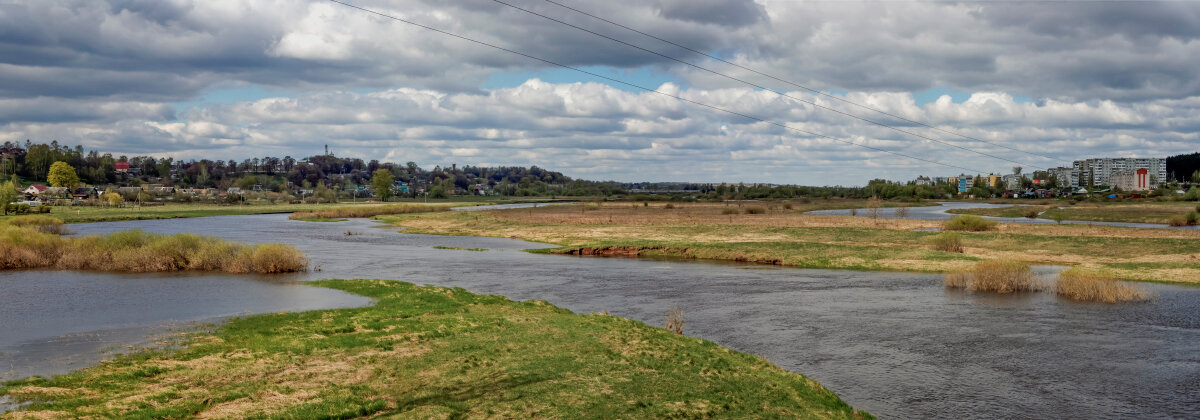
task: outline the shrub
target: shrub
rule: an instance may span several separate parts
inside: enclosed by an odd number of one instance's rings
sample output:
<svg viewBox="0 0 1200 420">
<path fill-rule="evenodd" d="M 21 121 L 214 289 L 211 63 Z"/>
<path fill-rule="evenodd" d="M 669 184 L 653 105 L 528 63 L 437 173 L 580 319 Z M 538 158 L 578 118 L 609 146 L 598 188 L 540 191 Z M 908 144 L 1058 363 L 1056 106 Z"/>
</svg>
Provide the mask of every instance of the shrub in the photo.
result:
<svg viewBox="0 0 1200 420">
<path fill-rule="evenodd" d="M 677 207 L 672 203 L 667 203 L 664 207 L 664 209 L 674 209 Z"/>
<path fill-rule="evenodd" d="M 944 226 L 945 230 L 956 231 L 985 231 L 995 229 L 996 222 L 974 215 L 959 215 L 947 221 Z"/>
<path fill-rule="evenodd" d="M 1174 227 L 1178 227 L 1187 226 L 1188 222 L 1184 216 L 1180 216 L 1176 215 L 1178 216 L 1173 216 L 1168 219 L 1168 225 Z"/>
<path fill-rule="evenodd" d="M 765 214 L 766 210 L 762 207 L 759 207 L 755 206 L 753 207 L 749 207 L 745 208 L 745 213 L 748 214 Z"/>
<path fill-rule="evenodd" d="M 909 207 L 905 206 L 900 206 L 902 207 L 897 207 L 895 210 L 895 217 L 898 218 L 907 218 L 910 212 Z"/>
<path fill-rule="evenodd" d="M 791 210 L 794 208 L 793 204 L 789 202 L 790 203 L 785 203 L 783 204 L 783 208 L 787 210 Z M 1199 206 L 1198 208 L 1200 208 Z"/>
<path fill-rule="evenodd" d="M 1151 296 L 1141 289 L 1133 287 L 1110 276 L 1092 271 L 1087 271 L 1077 268 L 1072 268 L 1059 273 L 1056 288 L 1056 293 L 1063 298 L 1079 301 L 1113 303 L 1148 300 Z"/>
<path fill-rule="evenodd" d="M 1039 213 L 1038 211 L 1033 209 L 1029 209 L 1024 212 L 1024 217 L 1027 218 L 1034 219 L 1038 217 Z"/>
<path fill-rule="evenodd" d="M 668 310 L 665 324 L 665 328 L 670 331 L 674 332 L 677 334 L 682 334 L 684 323 L 684 311 L 678 305 L 674 305 Z"/>
<path fill-rule="evenodd" d="M 857 216 L 857 210 L 856 208 L 852 208 L 850 209 L 849 210 L 849 214 L 852 216 Z"/>
<path fill-rule="evenodd" d="M 960 253 L 964 252 L 961 236 L 959 234 L 952 232 L 945 232 L 931 237 L 931 241 L 935 249 L 939 251 Z"/>
<path fill-rule="evenodd" d="M 727 215 L 738 214 L 739 212 L 736 208 L 727 207 L 723 209 L 721 214 L 723 215 Z"/>
<path fill-rule="evenodd" d="M 1195 225 L 1200 221 L 1200 214 L 1194 211 L 1190 211 L 1192 212 L 1187 213 L 1184 219 L 1186 224 L 1190 226 Z"/>
</svg>

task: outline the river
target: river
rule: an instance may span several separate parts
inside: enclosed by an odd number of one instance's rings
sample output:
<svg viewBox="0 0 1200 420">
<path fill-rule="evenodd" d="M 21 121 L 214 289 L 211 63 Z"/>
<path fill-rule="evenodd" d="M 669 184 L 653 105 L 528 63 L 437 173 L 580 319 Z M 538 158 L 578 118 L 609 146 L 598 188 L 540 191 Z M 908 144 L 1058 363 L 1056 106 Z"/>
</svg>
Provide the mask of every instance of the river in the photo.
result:
<svg viewBox="0 0 1200 420">
<path fill-rule="evenodd" d="M 1153 302 L 1119 305 L 1073 303 L 1047 294 L 992 296 L 945 290 L 938 275 L 791 269 L 771 266 L 530 254 L 519 250 L 545 246 L 511 239 L 402 234 L 365 219 L 328 223 L 290 221 L 282 214 L 71 225 L 72 230 L 82 235 L 138 228 L 159 233 L 194 232 L 247 242 L 283 242 L 299 247 L 322 271 L 270 277 L 149 275 L 79 273 L 11 272 L 0 275 L 0 329 L 12 324 L 7 302 L 28 301 L 23 319 L 45 319 L 47 324 L 19 343 L 0 344 L 0 356 L 31 363 L 22 372 L 52 372 L 62 364 L 29 357 L 26 349 L 52 348 L 61 337 L 111 329 L 110 323 L 84 318 L 64 319 L 60 308 L 96 304 L 97 299 L 76 300 L 88 293 L 59 293 L 83 287 L 84 280 L 96 280 L 120 290 L 130 305 L 105 305 L 95 311 L 136 318 L 127 323 L 153 326 L 211 317 L 209 313 L 187 314 L 176 312 L 214 305 L 224 287 L 211 287 L 214 300 L 169 299 L 167 291 L 178 290 L 177 297 L 195 294 L 191 282 L 209 278 L 260 285 L 268 290 L 321 290 L 296 284 L 304 280 L 324 278 L 381 278 L 465 288 L 474 292 L 505 295 L 516 300 L 542 299 L 577 312 L 603 311 L 661 326 L 666 310 L 677 303 L 686 311 L 685 333 L 762 356 L 788 370 L 803 373 L 838 393 L 851 405 L 885 418 L 967 417 L 1200 418 L 1200 288 L 1140 283 L 1158 296 Z M 437 249 L 433 246 L 489 249 L 484 252 Z M 233 287 L 223 297 L 235 301 L 241 292 Z"/>
</svg>

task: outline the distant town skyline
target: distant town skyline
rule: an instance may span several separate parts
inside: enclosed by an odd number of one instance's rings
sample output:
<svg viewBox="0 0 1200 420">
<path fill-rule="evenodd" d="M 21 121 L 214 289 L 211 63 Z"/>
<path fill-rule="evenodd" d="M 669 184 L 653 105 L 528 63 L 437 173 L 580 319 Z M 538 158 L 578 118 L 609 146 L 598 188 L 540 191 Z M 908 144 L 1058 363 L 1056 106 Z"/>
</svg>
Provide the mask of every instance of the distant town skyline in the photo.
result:
<svg viewBox="0 0 1200 420">
<path fill-rule="evenodd" d="M 587 12 L 736 63 L 736 67 L 648 38 L 544 1 L 525 0 L 504 2 L 769 88 L 759 89 L 488 0 L 457 2 L 367 0 L 346 2 L 602 75 L 590 76 L 422 29 L 328 1 L 54 0 L 0 5 L 0 140 L 71 143 L 105 152 L 193 159 L 240 159 L 257 156 L 311 156 L 327 145 L 340 156 L 434 165 L 541 166 L 575 178 L 622 181 L 751 182 L 810 185 L 862 185 L 871 179 L 911 180 L 918 176 L 954 175 L 964 171 L 843 143 L 849 142 L 987 173 L 1022 166 L 1030 173 L 1095 157 L 1163 157 L 1200 150 L 1200 2 L 960 3 L 667 0 L 563 3 Z M 607 77 L 835 139 L 814 136 L 645 92 Z M 987 142 L 966 139 L 848 105 L 839 98 Z M 805 101 L 897 126 L 917 137 L 820 109 Z M 778 79 L 817 89 L 836 98 L 817 95 Z"/>
</svg>

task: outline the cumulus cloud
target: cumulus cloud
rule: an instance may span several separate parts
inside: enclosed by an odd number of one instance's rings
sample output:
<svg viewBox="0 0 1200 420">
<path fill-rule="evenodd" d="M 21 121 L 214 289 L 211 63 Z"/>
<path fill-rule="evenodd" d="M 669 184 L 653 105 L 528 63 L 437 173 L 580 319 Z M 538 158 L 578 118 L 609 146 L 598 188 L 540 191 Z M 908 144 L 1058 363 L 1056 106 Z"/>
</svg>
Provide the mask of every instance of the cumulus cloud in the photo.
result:
<svg viewBox="0 0 1200 420">
<path fill-rule="evenodd" d="M 545 64 L 441 35 L 325 1 L 253 0 L 54 0 L 0 4 L 0 140 L 58 140 L 113 152 L 233 158 L 265 154 L 303 156 L 331 143 L 340 154 L 426 163 L 535 164 L 582 176 L 631 180 L 723 180 L 855 184 L 877 176 L 901 178 L 956 170 L 888 155 L 645 92 L 630 92 L 595 83 L 549 83 L 534 79 L 514 88 L 481 91 L 478 87 L 494 73 L 545 70 Z M 1200 125 L 1200 7 L 1195 3 L 957 3 L 623 0 L 573 6 L 810 87 L 838 92 L 845 99 L 998 144 L 1063 157 L 1058 162 L 952 136 L 864 110 L 643 38 L 549 3 L 530 0 L 504 1 L 782 90 L 795 97 L 1036 166 L 1058 165 L 1077 158 L 1105 155 L 1157 156 L 1194 150 Z M 658 87 L 659 91 L 843 140 L 983 170 L 1002 170 L 1013 165 L 861 122 L 608 41 L 491 1 L 361 0 L 352 3 L 569 65 L 662 71 L 680 81 Z M 260 86 L 288 93 L 279 97 L 202 105 L 175 113 L 176 103 L 193 101 L 217 87 Z M 973 93 L 962 103 L 946 98 L 918 104 L 911 92 L 937 88 Z"/>
<path fill-rule="evenodd" d="M 178 122 L 154 122 L 135 112 L 121 118 L 88 122 L 29 121 L 8 123 L 0 140 L 31 138 L 81 138 L 88 147 L 112 152 L 165 154 L 180 157 L 236 158 L 249 156 L 315 153 L 329 143 L 338 154 L 369 159 L 383 157 L 426 164 L 542 165 L 582 176 L 631 181 L 648 179 L 727 180 L 853 185 L 877 177 L 907 178 L 920 174 L 957 174 L 962 168 L 940 166 L 846 144 L 850 142 L 986 172 L 1006 170 L 1015 164 L 947 146 L 810 107 L 792 107 L 773 93 L 744 88 L 679 89 L 678 96 L 834 138 L 809 135 L 775 125 L 688 104 L 652 93 L 633 93 L 594 83 L 551 84 L 534 79 L 517 87 L 480 93 L 404 88 L 365 92 L 336 91 L 199 107 L 185 112 Z M 1030 170 L 1070 163 L 1071 159 L 1111 154 L 1154 156 L 1189 151 L 1200 139 L 1195 131 L 1177 130 L 1179 120 L 1195 121 L 1200 112 L 1200 100 L 1162 100 L 1130 106 L 1111 102 L 1073 103 L 1054 101 L 1021 104 L 1006 94 L 980 93 L 959 104 L 946 98 L 920 106 L 909 94 L 853 92 L 846 97 L 986 141 L 982 143 L 911 125 L 905 130 L 1025 163 Z M 828 98 L 790 91 L 791 96 L 844 108 Z M 1014 152 L 999 145 L 1063 158 L 1057 161 Z"/>
</svg>

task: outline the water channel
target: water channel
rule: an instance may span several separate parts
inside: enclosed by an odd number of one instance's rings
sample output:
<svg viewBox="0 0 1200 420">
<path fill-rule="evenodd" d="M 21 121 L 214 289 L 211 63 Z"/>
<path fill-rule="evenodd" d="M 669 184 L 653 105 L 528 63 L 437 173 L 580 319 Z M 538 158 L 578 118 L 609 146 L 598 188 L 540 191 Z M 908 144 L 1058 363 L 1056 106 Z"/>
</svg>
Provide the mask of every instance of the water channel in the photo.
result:
<svg viewBox="0 0 1200 420">
<path fill-rule="evenodd" d="M 401 234 L 364 219 L 333 223 L 291 222 L 284 214 L 71 225 L 78 235 L 136 229 L 160 233 L 193 232 L 247 242 L 284 242 L 302 249 L 322 271 L 272 277 L 103 274 L 23 271 L 0 273 L 0 365 L 27 374 L 57 373 L 64 369 L 64 360 L 96 360 L 93 350 L 58 345 L 74 336 L 104 333 L 118 327 L 134 332 L 121 337 L 142 339 L 168 325 L 249 311 L 306 310 L 304 303 L 333 307 L 366 303 L 340 293 L 301 285 L 304 280 L 324 278 L 380 278 L 466 288 L 477 293 L 501 294 L 517 300 L 542 299 L 577 312 L 603 311 L 661 326 L 667 308 L 677 303 L 688 313 L 685 333 L 764 357 L 786 369 L 805 374 L 840 394 L 849 404 L 885 418 L 971 417 L 1200 418 L 1200 288 L 1155 284 L 1140 284 L 1158 295 L 1152 302 L 1122 305 L 1073 303 L 1047 294 L 992 296 L 946 290 L 936 275 L 792 269 L 769 266 L 529 254 L 520 250 L 545 246 L 511 239 Z M 484 252 L 437 249 L 433 246 L 489 249 Z M 46 357 L 35 357 L 37 352 L 64 347 Z"/>
</svg>

